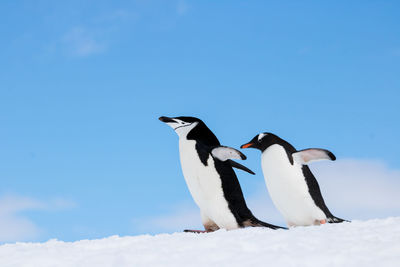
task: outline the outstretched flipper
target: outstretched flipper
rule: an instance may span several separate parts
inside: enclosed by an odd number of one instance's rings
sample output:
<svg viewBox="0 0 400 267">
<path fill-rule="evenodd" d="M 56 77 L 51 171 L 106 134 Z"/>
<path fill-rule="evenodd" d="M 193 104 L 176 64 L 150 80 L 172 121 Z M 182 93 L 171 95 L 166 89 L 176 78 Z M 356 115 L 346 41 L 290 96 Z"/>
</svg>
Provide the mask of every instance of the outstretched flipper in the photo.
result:
<svg viewBox="0 0 400 267">
<path fill-rule="evenodd" d="M 220 146 L 216 147 L 211 150 L 211 154 L 216 158 L 222 161 L 225 161 L 229 159 L 238 159 L 245 160 L 246 158 L 246 156 L 244 154 L 237 150 L 233 148 L 225 146 Z"/>
<path fill-rule="evenodd" d="M 228 159 L 227 161 L 231 164 L 231 166 L 235 168 L 240 169 L 249 173 L 253 175 L 255 175 L 255 173 L 248 168 L 232 160 Z"/>
<path fill-rule="evenodd" d="M 334 154 L 328 150 L 316 148 L 309 148 L 311 149 L 306 149 L 298 151 L 294 153 L 292 153 L 293 159 L 300 164 L 305 165 L 316 161 L 327 160 L 332 160 L 332 161 L 336 160 L 336 158 Z"/>
<path fill-rule="evenodd" d="M 212 149 L 211 153 L 213 157 L 218 159 L 222 161 L 226 161 L 230 163 L 231 166 L 235 168 L 240 169 L 254 175 L 255 173 L 246 167 L 232 160 L 233 159 L 239 159 L 244 160 L 247 158 L 244 154 L 237 150 L 233 148 L 224 146 L 220 146 L 213 149 Z"/>
</svg>

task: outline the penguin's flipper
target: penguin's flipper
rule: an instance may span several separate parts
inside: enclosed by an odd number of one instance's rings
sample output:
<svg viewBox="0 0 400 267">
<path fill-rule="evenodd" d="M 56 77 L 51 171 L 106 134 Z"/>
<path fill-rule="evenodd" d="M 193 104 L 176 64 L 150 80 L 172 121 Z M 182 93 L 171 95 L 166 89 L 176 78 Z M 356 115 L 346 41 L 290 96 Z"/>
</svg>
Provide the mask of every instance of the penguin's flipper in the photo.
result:
<svg viewBox="0 0 400 267">
<path fill-rule="evenodd" d="M 247 158 L 244 154 L 237 150 L 233 148 L 224 146 L 220 146 L 213 149 L 212 148 L 211 154 L 216 158 L 222 161 L 226 161 L 230 163 L 231 166 L 235 168 L 240 169 L 249 173 L 255 175 L 255 173 L 246 167 L 230 159 L 240 159 L 244 160 Z"/>
<path fill-rule="evenodd" d="M 294 160 L 300 164 L 306 165 L 313 162 L 323 160 L 332 160 L 332 161 L 336 160 L 336 158 L 334 154 L 328 150 L 316 148 L 309 148 L 311 149 L 306 149 L 298 151 L 292 154 Z"/>
<path fill-rule="evenodd" d="M 232 160 L 228 159 L 227 161 L 231 164 L 231 166 L 235 168 L 240 169 L 249 173 L 253 175 L 255 175 L 255 173 L 248 168 Z"/>
<path fill-rule="evenodd" d="M 244 154 L 237 150 L 233 148 L 225 146 L 220 146 L 216 147 L 211 150 L 211 154 L 216 158 L 222 161 L 225 161 L 229 159 L 238 159 L 245 160 L 246 158 L 246 156 Z"/>
</svg>

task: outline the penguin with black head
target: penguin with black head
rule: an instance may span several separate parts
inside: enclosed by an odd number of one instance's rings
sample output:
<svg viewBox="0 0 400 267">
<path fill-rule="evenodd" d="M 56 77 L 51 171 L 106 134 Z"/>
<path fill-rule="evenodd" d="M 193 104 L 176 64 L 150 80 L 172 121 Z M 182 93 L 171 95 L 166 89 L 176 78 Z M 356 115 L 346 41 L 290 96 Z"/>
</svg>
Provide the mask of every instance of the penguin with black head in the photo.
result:
<svg viewBox="0 0 400 267">
<path fill-rule="evenodd" d="M 242 191 L 233 167 L 246 171 L 252 174 L 255 174 L 244 166 L 231 159 L 246 159 L 245 155 L 239 151 L 231 147 L 221 146 L 217 138 L 201 119 L 193 117 L 160 117 L 159 120 L 165 123 L 176 131 L 179 137 L 179 150 L 181 165 L 184 177 L 190 192 L 195 202 L 200 209 L 201 217 L 205 230 L 206 231 L 184 230 L 188 232 L 209 232 L 221 229 L 231 230 L 248 226 L 256 226 L 267 227 L 273 229 L 282 228 L 258 220 L 247 207 Z"/>
<path fill-rule="evenodd" d="M 307 165 L 312 162 L 322 160 L 330 160 L 334 161 L 336 158 L 333 153 L 325 149 L 313 148 L 297 151 L 290 143 L 271 133 L 265 132 L 256 136 L 249 142 L 241 146 L 241 148 L 254 148 L 260 150 L 262 153 L 261 163 L 265 181 L 270 195 L 273 202 L 276 207 L 284 217 L 289 227 L 300 226 L 318 225 L 327 223 L 339 223 L 345 221 L 332 215 L 326 205 L 322 196 L 318 182 Z"/>
</svg>

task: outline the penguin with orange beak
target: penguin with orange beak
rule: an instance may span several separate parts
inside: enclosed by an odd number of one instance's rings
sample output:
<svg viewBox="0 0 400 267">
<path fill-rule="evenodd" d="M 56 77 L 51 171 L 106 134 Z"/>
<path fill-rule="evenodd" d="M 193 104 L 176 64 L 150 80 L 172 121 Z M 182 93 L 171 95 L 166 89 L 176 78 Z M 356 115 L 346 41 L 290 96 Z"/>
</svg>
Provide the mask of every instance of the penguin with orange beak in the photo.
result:
<svg viewBox="0 0 400 267">
<path fill-rule="evenodd" d="M 321 160 L 329 160 L 334 161 L 336 158 L 332 152 L 324 149 L 313 148 L 297 151 L 290 143 L 271 133 L 260 133 L 249 142 L 241 146 L 241 148 L 254 148 L 262 151 L 261 161 L 264 178 L 270 195 L 273 202 L 276 207 L 284 217 L 289 227 L 300 226 L 318 225 L 328 223 L 338 223 L 346 221 L 332 215 L 325 203 L 320 190 L 319 184 L 308 166 L 309 163 Z"/>
</svg>

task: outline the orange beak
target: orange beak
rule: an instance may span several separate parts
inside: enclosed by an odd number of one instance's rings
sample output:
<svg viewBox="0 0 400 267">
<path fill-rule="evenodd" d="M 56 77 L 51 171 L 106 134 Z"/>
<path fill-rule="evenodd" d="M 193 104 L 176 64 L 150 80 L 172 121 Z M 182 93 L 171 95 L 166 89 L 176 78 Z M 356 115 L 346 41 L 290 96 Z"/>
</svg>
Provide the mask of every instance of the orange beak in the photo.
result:
<svg viewBox="0 0 400 267">
<path fill-rule="evenodd" d="M 242 150 L 244 148 L 248 148 L 252 146 L 254 144 L 250 143 L 248 143 L 241 146 Z"/>
</svg>

